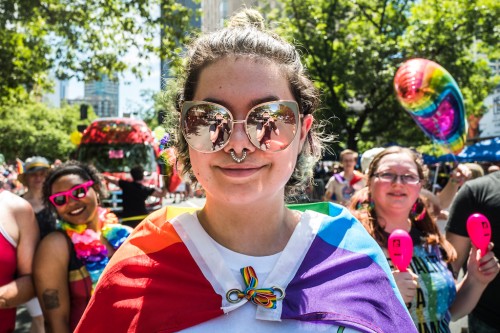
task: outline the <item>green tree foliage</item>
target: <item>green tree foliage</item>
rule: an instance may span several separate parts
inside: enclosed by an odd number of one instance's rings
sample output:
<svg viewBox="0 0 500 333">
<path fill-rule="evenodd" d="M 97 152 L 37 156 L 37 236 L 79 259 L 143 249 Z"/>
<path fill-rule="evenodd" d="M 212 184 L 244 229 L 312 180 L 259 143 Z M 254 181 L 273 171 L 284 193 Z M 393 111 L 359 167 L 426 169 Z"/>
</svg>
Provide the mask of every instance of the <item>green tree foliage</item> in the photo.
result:
<svg viewBox="0 0 500 333">
<path fill-rule="evenodd" d="M 170 134 L 172 143 L 176 138 L 178 121 L 180 114 L 176 108 L 176 101 L 177 95 L 180 89 L 179 82 L 177 79 L 172 78 L 165 80 L 165 87 L 164 91 L 157 93 L 154 97 L 155 105 L 154 103 L 154 108 L 157 112 L 161 112 L 162 116 L 162 121 L 161 125 L 165 128 L 166 132 Z"/>
<path fill-rule="evenodd" d="M 66 105 L 61 108 L 52 108 L 42 103 L 29 102 L 25 104 L 4 105 L 0 107 L 0 147 L 0 151 L 5 157 L 7 161 L 13 161 L 16 157 L 24 160 L 30 156 L 39 155 L 43 156 L 51 160 L 58 158 L 63 160 L 68 158 L 70 153 L 77 147 L 70 142 L 70 134 L 75 131 L 78 125 L 88 125 L 97 116 L 90 108 L 87 120 L 80 120 L 80 113 L 78 105 Z"/>
<path fill-rule="evenodd" d="M 423 0 L 419 1 L 381 0 L 283 0 L 284 10 L 280 11 L 276 29 L 301 47 L 307 69 L 322 92 L 324 107 L 318 117 L 328 121 L 328 132 L 338 134 L 338 143 L 333 147 L 335 151 L 341 148 L 364 149 L 393 142 L 410 146 L 426 144 L 430 141 L 397 103 L 393 89 L 393 78 L 398 67 L 408 58 L 421 57 L 435 61 L 448 70 L 458 83 L 464 96 L 468 114 L 482 112 L 482 102 L 496 84 L 485 59 L 480 54 L 492 59 L 498 58 L 498 40 L 499 32 L 498 19 L 500 8 L 499 2 L 494 0 Z"/>
<path fill-rule="evenodd" d="M 60 79 L 75 77 L 81 80 L 97 80 L 104 73 L 113 78 L 128 67 L 139 77 L 152 54 L 158 54 L 164 59 L 171 61 L 171 67 L 178 64 L 177 55 L 187 35 L 189 20 L 194 13 L 173 0 L 136 0 L 132 1 L 114 0 L 42 0 L 38 1 L 16 0 L 0 1 L 0 98 L 3 103 L 13 99 L 18 100 L 19 91 L 25 90 L 29 92 L 35 87 L 41 90 L 48 87 L 47 73 L 52 68 Z M 126 63 L 125 56 L 132 50 L 136 50 L 138 57 L 132 64 Z M 159 37 L 161 37 L 164 47 L 160 49 Z"/>
<path fill-rule="evenodd" d="M 147 124 L 149 128 L 153 129 L 161 125 L 167 132 L 172 133 L 174 132 L 177 125 L 176 118 L 178 117 L 178 113 L 175 109 L 175 99 L 178 88 L 178 81 L 174 78 L 170 78 L 165 80 L 163 91 L 158 91 L 156 92 L 150 89 L 141 91 L 141 98 L 150 105 L 145 106 L 141 105 L 137 106 L 133 111 L 134 116 L 137 116 L 143 120 Z"/>
</svg>

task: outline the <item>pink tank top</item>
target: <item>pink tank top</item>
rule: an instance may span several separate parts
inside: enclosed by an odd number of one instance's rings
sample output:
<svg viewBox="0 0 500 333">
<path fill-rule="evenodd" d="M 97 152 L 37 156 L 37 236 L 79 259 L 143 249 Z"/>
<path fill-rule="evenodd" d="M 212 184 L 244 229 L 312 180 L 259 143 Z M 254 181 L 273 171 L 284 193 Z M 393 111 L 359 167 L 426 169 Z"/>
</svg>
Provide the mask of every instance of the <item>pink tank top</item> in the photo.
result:
<svg viewBox="0 0 500 333">
<path fill-rule="evenodd" d="M 14 280 L 17 267 L 17 262 L 16 249 L 17 245 L 11 237 L 6 232 L 3 228 L 1 222 L 0 224 L 0 285 L 4 285 Z M 0 309 L 0 333 L 13 332 L 15 328 L 16 308 L 10 309 Z"/>
</svg>

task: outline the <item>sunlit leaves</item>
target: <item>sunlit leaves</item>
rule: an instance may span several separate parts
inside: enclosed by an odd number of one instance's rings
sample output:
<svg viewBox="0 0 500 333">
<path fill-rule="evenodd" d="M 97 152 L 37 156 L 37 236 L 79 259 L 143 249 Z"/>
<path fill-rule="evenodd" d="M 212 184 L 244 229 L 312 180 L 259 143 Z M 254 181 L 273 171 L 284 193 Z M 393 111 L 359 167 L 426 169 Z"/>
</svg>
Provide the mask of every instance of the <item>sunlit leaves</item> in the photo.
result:
<svg viewBox="0 0 500 333">
<path fill-rule="evenodd" d="M 332 0 L 284 0 L 284 10 L 274 14 L 280 16 L 279 23 L 273 24 L 279 32 L 298 45 L 302 51 L 304 62 L 316 85 L 321 89 L 324 105 L 317 117 L 330 120 L 328 129 L 333 133 L 339 134 L 339 146 L 354 148 L 391 143 L 413 146 L 429 141 L 395 100 L 392 84 L 393 77 L 400 64 L 409 58 L 422 57 L 436 61 L 448 70 L 458 82 L 464 95 L 468 114 L 481 112 L 483 100 L 498 80 L 492 77 L 486 62 L 482 61 L 477 55 L 482 54 L 492 59 L 499 58 L 498 42 L 499 30 L 498 19 L 500 6 L 498 1 L 490 0 Z"/>
<path fill-rule="evenodd" d="M 56 158 L 66 159 L 75 147 L 70 141 L 69 136 L 81 124 L 88 124 L 91 120 L 95 118 L 95 114 L 89 110 L 89 119 L 84 121 L 80 121 L 79 105 L 70 106 L 66 105 L 61 108 L 53 108 L 41 103 L 35 103 L 31 102 L 25 103 L 19 102 L 0 106 L 0 141 L 1 153 L 5 156 L 7 160 L 12 160 L 18 157 L 22 159 L 35 155 L 42 155 L 52 160 Z"/>
<path fill-rule="evenodd" d="M 6 98 L 12 94 L 12 90 L 24 89 L 30 91 L 36 85 L 43 88 L 44 83 L 39 80 L 40 75 L 51 70 L 61 79 L 75 77 L 81 80 L 91 80 L 100 78 L 102 74 L 114 77 L 129 67 L 139 78 L 153 53 L 171 61 L 173 65 L 177 65 L 180 48 L 184 43 L 189 30 L 189 19 L 195 13 L 172 0 L 136 0 L 132 1 L 116 0 L 42 0 L 38 1 L 20 0 L 0 1 L 0 58 L 2 66 L 0 68 L 0 98 Z M 125 57 L 131 50 L 139 54 L 134 62 L 127 62 Z M 160 49 L 160 34 L 165 44 Z M 160 5 L 163 9 L 160 16 Z"/>
</svg>

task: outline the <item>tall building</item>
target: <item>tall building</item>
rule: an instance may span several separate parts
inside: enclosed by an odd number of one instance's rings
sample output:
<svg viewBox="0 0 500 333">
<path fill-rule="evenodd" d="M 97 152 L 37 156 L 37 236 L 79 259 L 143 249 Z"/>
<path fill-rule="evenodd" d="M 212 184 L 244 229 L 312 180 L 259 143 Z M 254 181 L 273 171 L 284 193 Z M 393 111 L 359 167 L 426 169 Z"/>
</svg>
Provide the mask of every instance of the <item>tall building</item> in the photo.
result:
<svg viewBox="0 0 500 333">
<path fill-rule="evenodd" d="M 232 14 L 245 6 L 251 8 L 258 6 L 259 1 L 255 0 L 202 0 L 202 32 L 208 32 L 213 31 L 218 29 L 224 27 L 224 21 L 229 18 Z"/>
<path fill-rule="evenodd" d="M 160 84 L 161 90 L 164 90 L 166 85 L 166 81 L 170 76 L 169 69 L 168 60 L 161 59 L 160 64 Z M 177 2 L 183 6 L 190 9 L 194 11 L 198 10 L 200 8 L 200 4 L 192 0 L 178 0 Z M 199 18 L 194 15 L 190 17 L 189 25 L 194 29 L 201 29 L 201 22 Z M 161 33 L 161 42 L 163 42 L 164 32 L 162 28 Z M 160 11 L 163 11 L 162 7 Z"/>
<path fill-rule="evenodd" d="M 479 123 L 479 138 L 485 138 L 500 137 L 500 84 L 495 87 L 494 91 L 483 101 L 487 109 L 487 110 L 480 120 Z M 493 75 L 500 76 L 500 60 L 489 61 L 490 66 Z"/>
<path fill-rule="evenodd" d="M 98 117 L 119 117 L 119 82 L 111 81 L 108 77 L 103 75 L 100 81 L 85 82 L 84 91 L 84 101 L 92 106 L 94 111 Z"/>
<path fill-rule="evenodd" d="M 67 91 L 69 83 L 67 80 L 60 80 L 56 78 L 54 73 L 51 72 L 49 75 L 49 79 L 54 82 L 53 91 L 49 92 L 43 94 L 42 98 L 42 102 L 43 102 L 53 107 L 57 108 L 61 107 L 61 102 L 67 99 Z"/>
</svg>

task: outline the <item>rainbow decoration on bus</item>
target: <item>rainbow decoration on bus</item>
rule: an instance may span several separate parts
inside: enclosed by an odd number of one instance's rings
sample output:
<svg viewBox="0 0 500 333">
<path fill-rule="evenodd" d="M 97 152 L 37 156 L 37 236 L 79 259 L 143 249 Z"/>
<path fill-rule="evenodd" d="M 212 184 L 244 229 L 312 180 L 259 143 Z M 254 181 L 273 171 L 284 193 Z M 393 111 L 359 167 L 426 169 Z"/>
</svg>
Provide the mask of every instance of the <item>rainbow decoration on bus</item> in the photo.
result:
<svg viewBox="0 0 500 333">
<path fill-rule="evenodd" d="M 466 139 L 466 130 L 465 111 L 463 97 L 455 80 L 443 67 L 436 63 L 426 59 L 416 58 L 407 61 L 401 65 L 394 78 L 394 87 L 397 99 L 401 105 L 410 115 L 417 124 L 424 132 L 429 137 L 435 142 L 450 150 L 455 155 L 461 152 L 464 147 Z"/>
</svg>

